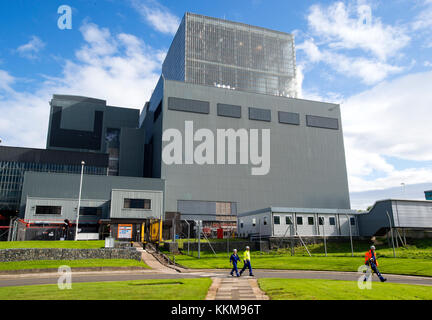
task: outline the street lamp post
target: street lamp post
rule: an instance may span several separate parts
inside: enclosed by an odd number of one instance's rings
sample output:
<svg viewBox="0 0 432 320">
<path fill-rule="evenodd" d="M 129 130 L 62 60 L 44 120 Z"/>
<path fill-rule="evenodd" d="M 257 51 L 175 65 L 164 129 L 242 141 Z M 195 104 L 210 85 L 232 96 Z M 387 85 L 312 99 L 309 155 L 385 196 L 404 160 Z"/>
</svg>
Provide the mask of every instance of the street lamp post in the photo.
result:
<svg viewBox="0 0 432 320">
<path fill-rule="evenodd" d="M 77 213 L 76 224 L 75 237 L 75 241 L 77 240 L 79 224 L 80 205 L 81 203 L 82 184 L 84 167 L 85 163 L 84 161 L 81 161 L 81 168 L 80 183 L 78 201 Z"/>
</svg>

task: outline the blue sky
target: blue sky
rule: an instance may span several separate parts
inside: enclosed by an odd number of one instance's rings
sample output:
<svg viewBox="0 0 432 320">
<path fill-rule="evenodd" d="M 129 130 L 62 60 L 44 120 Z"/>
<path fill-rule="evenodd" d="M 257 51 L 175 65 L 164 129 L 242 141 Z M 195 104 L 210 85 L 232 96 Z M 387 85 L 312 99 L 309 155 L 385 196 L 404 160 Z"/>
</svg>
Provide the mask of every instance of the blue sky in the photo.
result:
<svg viewBox="0 0 432 320">
<path fill-rule="evenodd" d="M 354 207 L 363 207 L 383 196 L 394 194 L 402 182 L 416 190 L 410 193 L 410 198 L 423 199 L 422 191 L 414 186 L 432 186 L 432 150 L 430 146 L 430 127 L 432 117 L 432 0 L 402 0 L 384 1 L 351 0 L 347 1 L 288 1 L 284 0 L 216 1 L 97 0 L 92 1 L 76 0 L 51 1 L 16 0 L 0 2 L 0 136 L 6 145 L 34 147 L 45 147 L 49 97 L 55 93 L 87 95 L 107 100 L 109 104 L 128 107 L 141 108 L 150 95 L 160 73 L 160 67 L 181 17 L 187 11 L 241 22 L 295 34 L 297 58 L 298 91 L 300 96 L 307 99 L 335 102 L 341 105 L 350 189 Z M 57 8 L 64 4 L 72 7 L 72 30 L 59 30 Z"/>
</svg>

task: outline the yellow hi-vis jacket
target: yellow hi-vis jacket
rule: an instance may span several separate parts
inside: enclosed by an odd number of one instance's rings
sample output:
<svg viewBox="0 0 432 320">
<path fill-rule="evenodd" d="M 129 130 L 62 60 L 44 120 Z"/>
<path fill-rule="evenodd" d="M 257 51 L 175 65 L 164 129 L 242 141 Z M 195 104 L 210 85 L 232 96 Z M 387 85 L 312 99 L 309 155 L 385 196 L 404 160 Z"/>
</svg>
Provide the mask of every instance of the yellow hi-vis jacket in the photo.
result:
<svg viewBox="0 0 432 320">
<path fill-rule="evenodd" d="M 250 251 L 248 251 L 246 250 L 243 255 L 243 260 L 249 260 L 250 262 Z"/>
</svg>

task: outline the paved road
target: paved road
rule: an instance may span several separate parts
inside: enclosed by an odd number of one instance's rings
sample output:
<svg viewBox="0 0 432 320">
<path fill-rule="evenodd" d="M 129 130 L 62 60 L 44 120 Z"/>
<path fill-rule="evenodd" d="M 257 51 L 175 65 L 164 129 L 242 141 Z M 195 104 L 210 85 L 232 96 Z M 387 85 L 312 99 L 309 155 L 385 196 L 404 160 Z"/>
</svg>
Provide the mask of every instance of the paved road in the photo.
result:
<svg viewBox="0 0 432 320">
<path fill-rule="evenodd" d="M 192 278 L 202 277 L 223 278 L 229 277 L 229 270 L 201 270 L 191 270 L 181 273 L 175 271 L 167 272 L 159 272 L 154 270 L 136 271 L 117 271 L 95 272 L 76 272 L 72 274 L 72 282 L 79 282 L 118 281 L 148 279 L 169 279 Z M 279 270 L 259 270 L 257 268 L 254 272 L 256 278 L 278 278 L 301 279 L 320 279 L 347 280 L 356 281 L 360 277 L 360 273 L 350 272 L 318 271 L 301 271 Z M 57 284 L 58 275 L 55 273 L 48 273 L 44 274 L 10 275 L 0 275 L 0 287 L 42 284 Z M 403 276 L 401 275 L 385 275 L 389 282 L 432 286 L 432 277 Z M 379 281 L 375 275 L 373 281 Z M 244 276 L 241 278 L 250 278 Z"/>
</svg>

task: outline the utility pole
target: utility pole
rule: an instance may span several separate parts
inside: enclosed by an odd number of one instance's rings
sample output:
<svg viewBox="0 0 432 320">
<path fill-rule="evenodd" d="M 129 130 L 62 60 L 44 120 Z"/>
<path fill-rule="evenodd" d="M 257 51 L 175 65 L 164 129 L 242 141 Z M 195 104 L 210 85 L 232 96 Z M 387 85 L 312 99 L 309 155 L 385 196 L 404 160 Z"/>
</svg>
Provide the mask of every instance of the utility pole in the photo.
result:
<svg viewBox="0 0 432 320">
<path fill-rule="evenodd" d="M 83 174 L 85 162 L 83 161 L 81 161 L 81 170 L 80 183 L 78 201 L 77 213 L 76 224 L 75 237 L 75 241 L 77 240 L 79 224 L 80 206 L 81 202 L 82 184 L 83 178 Z"/>
</svg>

